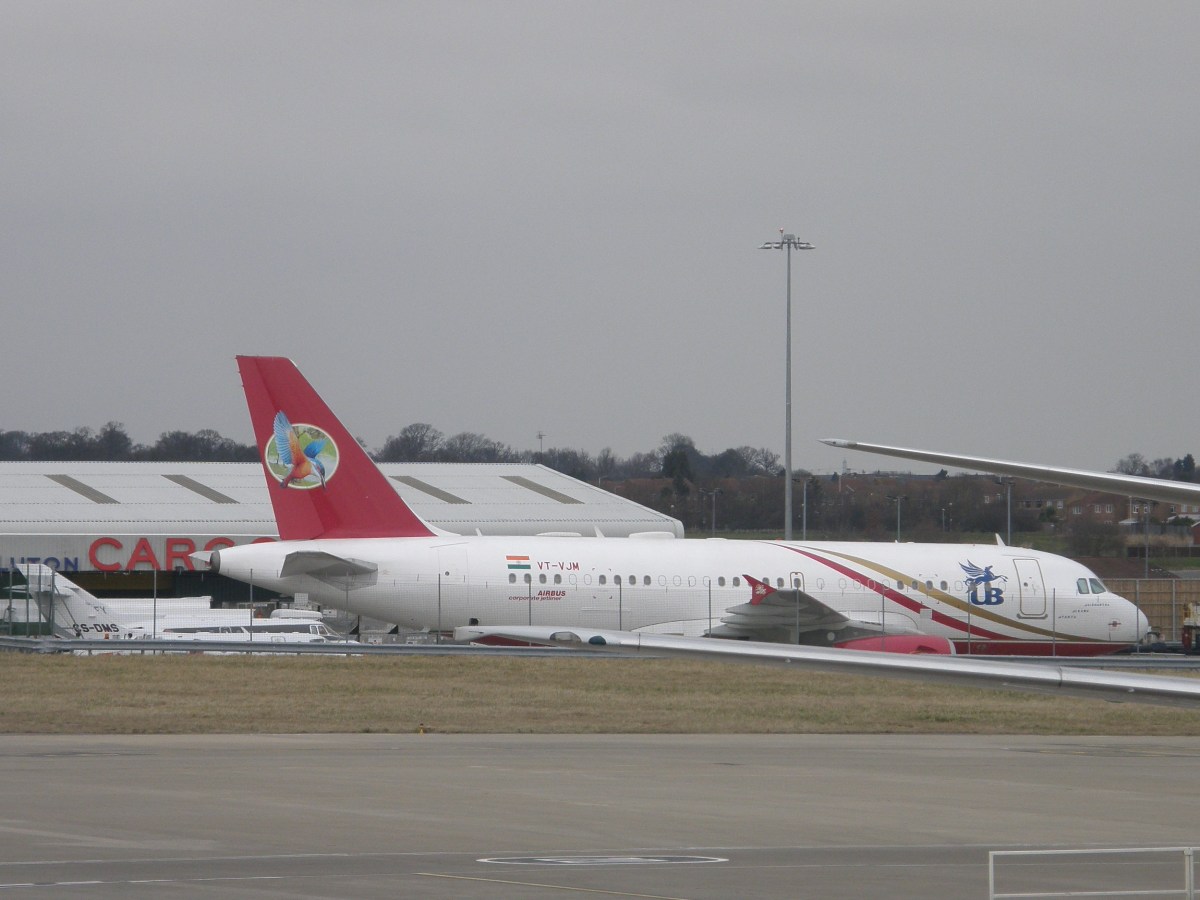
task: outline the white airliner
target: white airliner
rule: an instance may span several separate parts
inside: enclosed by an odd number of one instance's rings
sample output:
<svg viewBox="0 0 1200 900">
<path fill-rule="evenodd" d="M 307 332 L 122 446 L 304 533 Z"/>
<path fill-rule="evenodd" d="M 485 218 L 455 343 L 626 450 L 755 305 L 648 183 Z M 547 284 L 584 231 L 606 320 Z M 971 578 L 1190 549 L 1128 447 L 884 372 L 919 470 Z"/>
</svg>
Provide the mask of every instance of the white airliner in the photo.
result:
<svg viewBox="0 0 1200 900">
<path fill-rule="evenodd" d="M 221 575 L 286 594 L 307 593 L 311 600 L 410 628 L 551 624 L 694 637 L 705 636 L 912 653 L 1096 655 L 1135 644 L 1147 634 L 1148 622 L 1132 603 L 1109 591 L 1089 569 L 1061 556 L 1002 545 L 792 542 L 624 538 L 459 536 L 438 531 L 417 518 L 289 359 L 239 356 L 239 366 L 282 540 L 231 547 L 199 556 Z"/>
<path fill-rule="evenodd" d="M 838 448 L 849 449 L 1002 475 L 1006 475 L 1044 482 L 1107 492 L 1140 499 L 1172 503 L 1200 504 L 1200 484 L 1146 477 L 1051 466 L 859 442 L 841 439 L 822 439 L 822 443 Z"/>
<path fill-rule="evenodd" d="M 38 564 L 17 566 L 24 578 L 30 598 L 36 602 L 43 618 L 54 623 L 58 635 L 71 638 L 113 640 L 137 639 L 194 640 L 234 642 L 262 641 L 271 643 L 294 642 L 330 642 L 344 640 L 321 622 L 305 618 L 252 618 L 248 610 L 168 610 L 168 601 L 162 601 L 160 611 L 148 611 L 140 600 L 133 611 L 123 609 L 121 601 L 103 601 L 49 567 Z"/>
</svg>

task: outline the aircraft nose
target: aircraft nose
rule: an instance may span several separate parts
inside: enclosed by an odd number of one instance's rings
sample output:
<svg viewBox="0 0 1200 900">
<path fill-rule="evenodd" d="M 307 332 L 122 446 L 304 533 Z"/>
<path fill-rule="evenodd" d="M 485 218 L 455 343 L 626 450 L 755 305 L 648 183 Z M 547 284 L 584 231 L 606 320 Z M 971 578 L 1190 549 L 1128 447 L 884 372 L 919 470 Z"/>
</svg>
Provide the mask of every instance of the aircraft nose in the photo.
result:
<svg viewBox="0 0 1200 900">
<path fill-rule="evenodd" d="M 1148 618 L 1144 613 L 1139 610 L 1137 614 L 1137 634 L 1140 640 L 1143 638 L 1149 633 L 1151 629 L 1150 623 Z"/>
</svg>

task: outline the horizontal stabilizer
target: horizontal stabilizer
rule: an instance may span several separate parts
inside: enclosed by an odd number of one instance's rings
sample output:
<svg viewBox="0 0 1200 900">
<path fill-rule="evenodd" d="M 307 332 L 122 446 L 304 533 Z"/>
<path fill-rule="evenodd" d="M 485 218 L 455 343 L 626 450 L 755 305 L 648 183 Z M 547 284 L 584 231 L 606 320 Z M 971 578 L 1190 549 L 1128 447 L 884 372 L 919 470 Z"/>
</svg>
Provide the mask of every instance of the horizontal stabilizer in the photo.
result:
<svg viewBox="0 0 1200 900">
<path fill-rule="evenodd" d="M 307 575 L 318 577 L 367 575 L 377 572 L 378 566 L 372 562 L 343 557 L 323 551 L 296 551 L 288 554 L 285 558 L 280 575 L 284 577 Z"/>
<path fill-rule="evenodd" d="M 42 564 L 22 564 L 15 567 L 16 571 L 20 573 L 24 580 L 29 596 L 34 597 L 46 597 L 52 595 L 59 598 L 65 598 L 73 596 L 75 592 L 75 585 L 53 569 Z M 15 583 L 14 590 L 20 590 Z"/>
</svg>

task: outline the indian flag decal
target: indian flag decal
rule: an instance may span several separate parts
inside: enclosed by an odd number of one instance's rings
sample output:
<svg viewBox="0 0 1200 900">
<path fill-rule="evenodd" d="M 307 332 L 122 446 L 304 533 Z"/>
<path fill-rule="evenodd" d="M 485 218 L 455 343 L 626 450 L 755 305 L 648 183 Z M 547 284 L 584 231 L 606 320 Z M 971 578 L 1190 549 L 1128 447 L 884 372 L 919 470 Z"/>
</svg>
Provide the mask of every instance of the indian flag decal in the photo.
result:
<svg viewBox="0 0 1200 900">
<path fill-rule="evenodd" d="M 531 567 L 528 556 L 506 555 L 509 570 L 529 570 Z"/>
</svg>

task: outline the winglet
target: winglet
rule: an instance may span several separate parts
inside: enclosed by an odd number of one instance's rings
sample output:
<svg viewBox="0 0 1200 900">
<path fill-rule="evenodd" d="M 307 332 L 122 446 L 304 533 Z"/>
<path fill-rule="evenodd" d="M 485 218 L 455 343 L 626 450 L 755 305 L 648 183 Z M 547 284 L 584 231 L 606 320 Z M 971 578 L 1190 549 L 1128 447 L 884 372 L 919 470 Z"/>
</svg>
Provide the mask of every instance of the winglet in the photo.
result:
<svg viewBox="0 0 1200 900">
<path fill-rule="evenodd" d="M 771 595 L 776 592 L 776 589 L 764 582 L 747 575 L 743 576 L 751 587 L 752 592 L 751 605 L 759 605 Z"/>
</svg>

